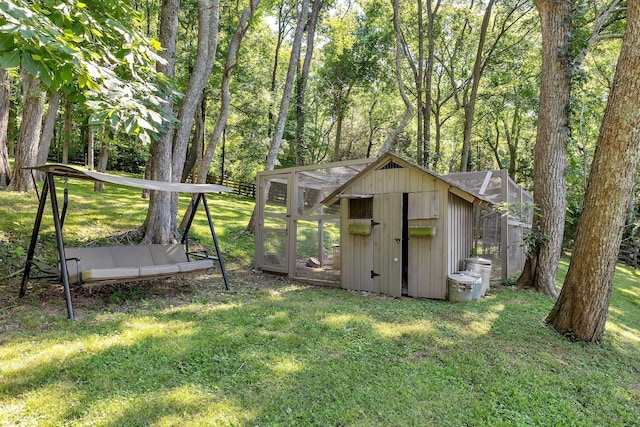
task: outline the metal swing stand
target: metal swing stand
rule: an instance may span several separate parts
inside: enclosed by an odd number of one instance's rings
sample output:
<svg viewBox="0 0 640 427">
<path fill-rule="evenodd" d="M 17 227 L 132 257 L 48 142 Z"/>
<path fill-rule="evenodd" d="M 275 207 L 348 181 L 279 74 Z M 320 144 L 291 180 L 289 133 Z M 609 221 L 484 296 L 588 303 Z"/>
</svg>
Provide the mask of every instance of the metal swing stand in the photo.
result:
<svg viewBox="0 0 640 427">
<path fill-rule="evenodd" d="M 31 168 L 45 172 L 45 178 L 35 220 L 19 293 L 19 297 L 24 297 L 33 265 L 45 274 L 32 277 L 36 279 L 56 279 L 63 285 L 67 311 L 70 320 L 75 320 L 71 291 L 71 281 L 67 261 L 74 260 L 80 265 L 79 258 L 68 258 L 66 254 L 63 236 L 63 227 L 68 205 L 68 192 L 67 181 L 69 177 L 107 182 L 139 188 L 145 188 L 161 191 L 188 192 L 192 193 L 191 210 L 186 227 L 183 233 L 180 246 L 185 248 L 182 256 L 186 256 L 187 263 L 192 261 L 191 257 L 213 261 L 217 261 L 220 267 L 226 291 L 230 288 L 222 257 L 205 193 L 228 191 L 228 187 L 211 184 L 192 184 L 170 183 L 122 177 L 90 171 L 86 171 L 63 165 L 48 165 Z M 48 196 L 50 201 L 56 238 L 56 243 L 58 260 L 57 267 L 47 267 L 34 259 L 36 247 L 46 203 Z M 188 234 L 200 203 L 204 206 L 212 239 L 215 247 L 216 255 L 211 257 L 206 253 L 189 252 L 189 245 Z M 62 213 L 59 208 L 55 185 L 54 176 L 61 176 L 65 181 L 65 186 Z M 158 274 L 137 278 L 133 280 L 147 280 L 160 277 L 168 277 L 176 275 Z M 126 281 L 108 277 L 98 281 L 114 283 Z M 187 268 L 184 272 L 194 272 L 196 268 Z M 83 278 L 79 277 L 78 283 L 82 282 Z M 214 265 L 208 263 L 205 267 Z"/>
</svg>

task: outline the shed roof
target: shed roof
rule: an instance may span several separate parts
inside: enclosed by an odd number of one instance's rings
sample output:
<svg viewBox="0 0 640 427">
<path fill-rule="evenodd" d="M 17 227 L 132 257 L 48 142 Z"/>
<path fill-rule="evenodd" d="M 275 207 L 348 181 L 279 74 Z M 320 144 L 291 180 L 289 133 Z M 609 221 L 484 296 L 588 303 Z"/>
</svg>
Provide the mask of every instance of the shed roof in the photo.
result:
<svg viewBox="0 0 640 427">
<path fill-rule="evenodd" d="M 365 168 L 325 198 L 321 203 L 328 206 L 337 202 L 341 193 L 348 187 L 359 180 L 365 175 L 372 171 L 384 167 L 392 162 L 401 167 L 415 168 L 424 173 L 434 177 L 448 184 L 451 192 L 464 199 L 472 203 L 493 205 L 495 203 L 488 198 L 476 193 L 470 191 L 454 181 L 448 178 L 400 157 L 392 153 L 387 152 L 371 163 Z"/>
</svg>

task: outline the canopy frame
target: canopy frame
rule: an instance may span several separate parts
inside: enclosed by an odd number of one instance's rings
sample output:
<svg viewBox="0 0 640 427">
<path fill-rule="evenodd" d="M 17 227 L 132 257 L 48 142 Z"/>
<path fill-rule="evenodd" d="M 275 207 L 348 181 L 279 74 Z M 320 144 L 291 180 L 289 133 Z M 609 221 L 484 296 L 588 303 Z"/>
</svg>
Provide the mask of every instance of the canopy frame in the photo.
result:
<svg viewBox="0 0 640 427">
<path fill-rule="evenodd" d="M 24 270 L 19 295 L 22 299 L 26 293 L 27 284 L 31 276 L 31 270 L 33 266 L 44 271 L 45 275 L 32 278 L 56 278 L 63 285 L 67 311 L 70 320 L 75 320 L 68 267 L 63 234 L 63 227 L 68 205 L 68 190 L 65 185 L 62 213 L 60 212 L 54 178 L 58 176 L 64 179 L 74 178 L 112 183 L 137 188 L 146 188 L 158 191 L 181 192 L 188 192 L 192 193 L 190 214 L 180 242 L 188 253 L 189 242 L 188 235 L 200 203 L 204 208 L 216 253 L 215 257 L 204 255 L 207 259 L 217 260 L 221 270 L 226 291 L 230 288 L 212 218 L 206 197 L 206 193 L 230 191 L 229 187 L 211 184 L 190 184 L 176 183 L 120 177 L 114 175 L 84 170 L 64 165 L 45 165 L 28 168 L 46 173 L 40 197 Z M 45 210 L 47 199 L 50 200 L 51 209 L 55 231 L 58 262 L 58 267 L 47 269 L 34 259 L 38 239 Z M 141 281 L 153 279 L 154 277 L 136 279 Z"/>
</svg>

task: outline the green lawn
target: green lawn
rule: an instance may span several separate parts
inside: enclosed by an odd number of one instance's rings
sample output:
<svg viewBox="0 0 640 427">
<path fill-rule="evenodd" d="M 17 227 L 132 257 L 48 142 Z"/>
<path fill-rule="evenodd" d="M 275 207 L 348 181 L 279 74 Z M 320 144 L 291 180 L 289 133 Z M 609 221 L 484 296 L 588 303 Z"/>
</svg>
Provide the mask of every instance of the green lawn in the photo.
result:
<svg viewBox="0 0 640 427">
<path fill-rule="evenodd" d="M 50 425 L 135 426 L 139 425 L 354 426 L 515 426 L 640 426 L 640 273 L 623 266 L 618 267 L 605 340 L 596 346 L 567 341 L 542 322 L 553 305 L 553 299 L 510 287 L 493 287 L 485 299 L 464 304 L 412 299 L 398 299 L 292 283 L 279 277 L 251 273 L 252 238 L 242 231 L 252 209 L 252 201 L 221 194 L 213 198 L 214 218 L 228 266 L 233 291 L 224 292 L 219 274 L 75 291 L 78 322 L 67 321 L 60 287 L 37 282 L 22 300 L 17 299 L 20 275 L 11 275 L 22 267 L 36 205 L 35 196 L 0 192 L 0 381 L 0 425 Z M 137 192 L 110 187 L 96 202 L 87 183 L 71 183 L 72 208 L 65 226 L 71 241 L 85 243 L 134 228 L 143 221 L 145 204 Z M 53 240 L 52 225 L 46 222 L 42 250 L 50 254 Z M 206 219 L 199 217 L 197 242 L 207 244 Z M 566 273 L 567 263 L 562 262 L 560 276 Z"/>
</svg>

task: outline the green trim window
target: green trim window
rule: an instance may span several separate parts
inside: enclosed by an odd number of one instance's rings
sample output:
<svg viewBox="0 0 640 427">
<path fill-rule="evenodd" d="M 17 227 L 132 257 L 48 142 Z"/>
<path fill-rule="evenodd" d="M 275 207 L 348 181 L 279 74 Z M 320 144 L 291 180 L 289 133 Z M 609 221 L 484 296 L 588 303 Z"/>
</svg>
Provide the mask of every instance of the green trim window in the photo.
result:
<svg viewBox="0 0 640 427">
<path fill-rule="evenodd" d="M 369 197 L 370 198 L 353 198 L 349 199 L 349 219 L 373 219 L 373 198 Z"/>
</svg>

